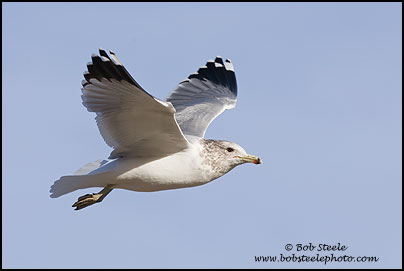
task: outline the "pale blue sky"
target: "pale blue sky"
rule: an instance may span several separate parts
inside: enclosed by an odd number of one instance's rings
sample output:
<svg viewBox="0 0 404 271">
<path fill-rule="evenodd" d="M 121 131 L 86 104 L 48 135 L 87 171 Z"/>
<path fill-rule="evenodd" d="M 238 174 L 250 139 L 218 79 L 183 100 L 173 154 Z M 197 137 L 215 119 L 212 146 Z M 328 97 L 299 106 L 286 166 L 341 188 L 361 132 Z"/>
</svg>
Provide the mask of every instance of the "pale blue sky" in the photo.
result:
<svg viewBox="0 0 404 271">
<path fill-rule="evenodd" d="M 378 263 L 332 263 L 324 267 L 340 268 L 400 268 L 402 261 L 402 3 L 311 4 L 281 3 L 152 3 L 52 4 L 2 3 L 2 10 L 2 99 L 2 178 L 2 253 L 3 267 L 85 268 L 90 267 L 123 268 L 173 267 L 323 268 L 324 263 L 256 263 L 253 256 L 273 256 L 299 254 L 285 251 L 285 244 L 308 243 L 345 244 L 349 249 L 334 255 L 378 256 Z M 100 189 L 80 190 L 57 199 L 49 198 L 49 186 L 62 175 L 69 175 L 88 162 L 107 157 L 111 151 L 99 134 L 93 116 L 81 104 L 80 92 L 82 75 L 91 56 L 99 47 L 114 50 L 135 79 L 149 92 L 163 100 L 179 82 L 217 55 L 233 59 L 239 90 L 237 107 L 223 114 L 210 125 L 206 137 L 233 141 L 264 160 L 263 166 L 243 165 L 208 185 L 186 189 L 149 193 L 115 190 L 101 203 L 77 212 L 70 207 L 77 197 Z M 305 252 L 311 257 L 316 252 Z"/>
</svg>

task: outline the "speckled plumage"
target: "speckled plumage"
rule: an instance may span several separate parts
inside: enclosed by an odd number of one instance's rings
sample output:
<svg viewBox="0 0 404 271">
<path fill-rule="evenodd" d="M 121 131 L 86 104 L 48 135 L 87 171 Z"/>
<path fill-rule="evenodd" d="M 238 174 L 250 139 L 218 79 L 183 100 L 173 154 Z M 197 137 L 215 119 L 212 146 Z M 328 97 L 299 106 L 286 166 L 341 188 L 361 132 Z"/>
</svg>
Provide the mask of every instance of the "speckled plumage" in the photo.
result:
<svg viewBox="0 0 404 271">
<path fill-rule="evenodd" d="M 226 160 L 226 153 L 225 146 L 223 143 L 228 141 L 221 140 L 201 139 L 201 143 L 203 147 L 203 151 L 200 153 L 203 159 L 202 163 L 210 168 L 214 173 L 216 175 L 220 176 L 226 173 L 232 169 L 224 165 L 222 161 Z"/>
<path fill-rule="evenodd" d="M 83 195 L 73 206 L 78 210 L 103 200 L 115 188 L 146 192 L 192 187 L 205 184 L 225 174 L 238 165 L 245 163 L 261 164 L 260 158 L 247 154 L 245 150 L 237 144 L 223 140 L 203 139 L 209 124 L 226 109 L 234 108 L 237 100 L 237 84 L 233 64 L 229 59 L 215 58 L 179 84 L 168 97 L 166 101 L 159 100 L 147 92 L 136 82 L 112 51 L 109 55 L 101 48 L 98 55 L 92 55 L 92 62 L 87 65 L 88 72 L 83 73 L 85 79 L 82 83 L 82 101 L 88 111 L 96 113 L 96 119 L 99 130 L 105 142 L 113 148 L 108 161 L 99 160 L 88 164 L 71 176 L 63 176 L 51 186 L 51 197 L 55 198 L 79 189 L 94 187 L 104 187 L 99 193 Z"/>
</svg>

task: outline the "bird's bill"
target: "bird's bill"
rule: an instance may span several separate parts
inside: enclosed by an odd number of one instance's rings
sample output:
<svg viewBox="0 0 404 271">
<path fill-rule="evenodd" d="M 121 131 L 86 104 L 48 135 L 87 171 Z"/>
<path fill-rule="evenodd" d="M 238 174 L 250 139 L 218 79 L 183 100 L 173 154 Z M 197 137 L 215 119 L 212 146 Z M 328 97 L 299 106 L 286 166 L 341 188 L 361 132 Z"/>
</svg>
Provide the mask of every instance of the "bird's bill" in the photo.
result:
<svg viewBox="0 0 404 271">
<path fill-rule="evenodd" d="M 245 156 L 234 156 L 234 158 L 239 158 L 246 162 L 257 164 L 262 164 L 262 160 L 258 157 L 253 155 L 249 155 Z"/>
</svg>

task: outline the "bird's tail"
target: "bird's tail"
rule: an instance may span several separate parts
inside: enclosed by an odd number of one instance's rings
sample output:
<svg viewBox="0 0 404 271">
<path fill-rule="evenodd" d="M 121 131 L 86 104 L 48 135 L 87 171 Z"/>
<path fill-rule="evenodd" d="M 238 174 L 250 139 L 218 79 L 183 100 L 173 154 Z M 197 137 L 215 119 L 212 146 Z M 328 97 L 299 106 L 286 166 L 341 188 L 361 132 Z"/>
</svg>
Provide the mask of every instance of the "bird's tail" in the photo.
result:
<svg viewBox="0 0 404 271">
<path fill-rule="evenodd" d="M 108 185 L 109 175 L 108 173 L 100 173 L 98 174 L 82 175 L 62 176 L 59 180 L 55 181 L 50 190 L 51 195 L 49 196 L 52 198 L 56 198 L 60 196 L 74 191 L 80 189 L 88 188 L 93 187 L 104 187 Z"/>
<path fill-rule="evenodd" d="M 72 192 L 76 190 L 81 189 L 92 187 L 103 187 L 108 184 L 107 181 L 108 177 L 105 171 L 97 170 L 109 162 L 106 160 L 98 160 L 87 164 L 78 170 L 71 176 L 63 176 L 52 185 L 50 190 L 51 194 L 50 197 L 55 198 L 68 193 Z"/>
</svg>

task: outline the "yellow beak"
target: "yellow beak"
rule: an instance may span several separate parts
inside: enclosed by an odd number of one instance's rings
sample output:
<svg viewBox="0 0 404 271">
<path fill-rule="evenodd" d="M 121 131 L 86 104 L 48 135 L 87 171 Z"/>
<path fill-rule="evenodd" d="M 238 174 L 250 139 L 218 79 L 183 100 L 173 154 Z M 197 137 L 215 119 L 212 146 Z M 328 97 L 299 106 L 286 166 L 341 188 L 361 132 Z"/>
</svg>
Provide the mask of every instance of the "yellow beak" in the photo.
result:
<svg viewBox="0 0 404 271">
<path fill-rule="evenodd" d="M 235 158 L 239 158 L 245 161 L 246 162 L 257 164 L 263 164 L 262 160 L 259 157 L 251 155 L 248 155 L 243 157 L 239 156 L 234 156 Z"/>
</svg>

